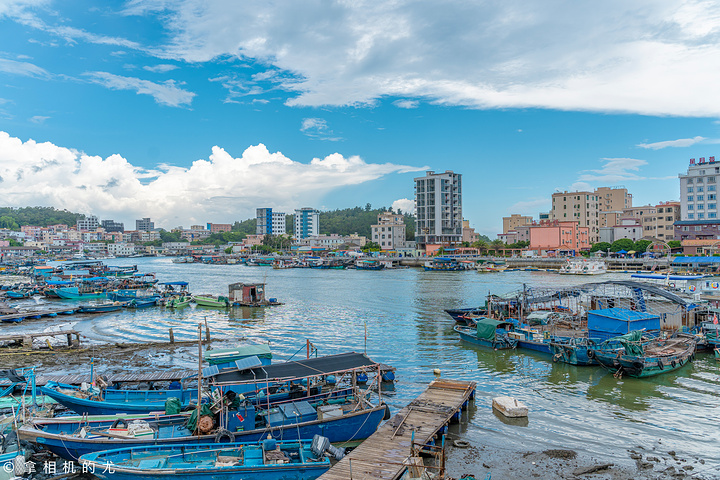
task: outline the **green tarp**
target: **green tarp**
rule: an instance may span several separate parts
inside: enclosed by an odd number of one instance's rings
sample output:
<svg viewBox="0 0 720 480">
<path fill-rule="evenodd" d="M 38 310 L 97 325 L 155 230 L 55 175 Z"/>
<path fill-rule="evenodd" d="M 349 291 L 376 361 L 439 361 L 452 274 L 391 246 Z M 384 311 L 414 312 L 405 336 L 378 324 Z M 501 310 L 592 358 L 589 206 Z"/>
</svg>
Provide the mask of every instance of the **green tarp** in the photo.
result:
<svg viewBox="0 0 720 480">
<path fill-rule="evenodd" d="M 165 406 L 165 415 L 178 415 L 181 411 L 181 403 L 179 399 L 180 398 L 173 397 L 166 399 Z"/>
<path fill-rule="evenodd" d="M 476 319 L 477 326 L 476 327 L 476 334 L 478 339 L 484 339 L 490 341 L 494 341 L 495 339 L 496 329 L 500 326 L 508 324 L 508 322 L 492 319 L 485 317 L 481 317 L 483 318 Z"/>
<path fill-rule="evenodd" d="M 608 341 L 613 341 L 621 343 L 624 347 L 627 355 L 638 356 L 643 356 L 644 353 L 642 345 L 640 342 L 642 338 L 643 332 L 635 330 L 620 336 L 612 338 Z"/>
<path fill-rule="evenodd" d="M 197 415 L 198 411 L 196 407 L 192 412 L 187 421 L 186 425 L 187 429 L 191 431 L 191 432 L 195 432 L 196 427 L 197 423 Z M 200 415 L 203 416 L 208 415 L 212 417 L 213 413 L 212 412 L 207 404 L 202 404 L 200 408 Z"/>
</svg>

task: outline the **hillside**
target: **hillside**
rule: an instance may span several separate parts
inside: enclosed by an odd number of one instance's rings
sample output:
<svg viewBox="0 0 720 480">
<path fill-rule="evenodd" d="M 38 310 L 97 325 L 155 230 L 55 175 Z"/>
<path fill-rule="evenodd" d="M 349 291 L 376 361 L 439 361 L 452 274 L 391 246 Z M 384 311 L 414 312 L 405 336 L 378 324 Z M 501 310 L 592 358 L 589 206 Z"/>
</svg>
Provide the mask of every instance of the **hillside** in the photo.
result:
<svg viewBox="0 0 720 480">
<path fill-rule="evenodd" d="M 86 215 L 71 212 L 64 210 L 58 210 L 52 207 L 23 207 L 19 208 L 7 207 L 0 207 L 0 228 L 7 228 L 15 230 L 24 225 L 33 225 L 45 227 L 50 225 L 63 224 L 74 226 L 78 219 L 83 219 Z"/>
</svg>

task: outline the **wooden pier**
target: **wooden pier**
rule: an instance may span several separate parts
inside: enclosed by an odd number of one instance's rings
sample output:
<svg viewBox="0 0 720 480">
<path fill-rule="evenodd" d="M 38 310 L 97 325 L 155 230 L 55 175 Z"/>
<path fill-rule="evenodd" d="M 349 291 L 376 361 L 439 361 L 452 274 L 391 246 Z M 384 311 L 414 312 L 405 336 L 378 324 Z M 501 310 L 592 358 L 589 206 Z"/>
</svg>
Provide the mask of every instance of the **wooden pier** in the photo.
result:
<svg viewBox="0 0 720 480">
<path fill-rule="evenodd" d="M 0 315 L 0 322 L 11 322 L 16 323 L 28 318 L 36 318 L 69 314 L 75 313 L 78 309 L 75 307 L 67 307 L 65 308 L 61 308 L 38 310 L 27 310 L 9 314 Z"/>
<path fill-rule="evenodd" d="M 415 445 L 429 443 L 433 437 L 455 417 L 459 416 L 469 401 L 474 398 L 476 382 L 435 379 L 428 387 L 425 392 L 400 411 L 371 436 L 317 480 L 398 480 L 410 464 L 409 459 L 413 440 Z"/>
<path fill-rule="evenodd" d="M 191 370 L 167 370 L 160 372 L 141 373 L 129 374 L 115 374 L 107 375 L 108 381 L 112 384 L 116 383 L 137 382 L 176 381 L 193 376 L 197 376 L 197 371 Z M 89 373 L 83 374 L 55 375 L 38 375 L 36 378 L 36 386 L 43 386 L 50 382 L 62 383 L 72 385 L 79 385 L 84 382 L 91 383 L 92 380 Z M 8 380 L 0 381 L 0 388 L 9 385 Z"/>
<path fill-rule="evenodd" d="M 13 342 L 22 341 L 24 349 L 32 349 L 33 339 L 41 337 L 46 337 L 67 336 L 67 345 L 70 347 L 77 347 L 80 342 L 80 334 L 77 330 L 70 330 L 66 330 L 43 332 L 29 332 L 5 335 L 0 335 L 0 342 Z M 73 335 L 75 338 L 73 341 Z"/>
</svg>

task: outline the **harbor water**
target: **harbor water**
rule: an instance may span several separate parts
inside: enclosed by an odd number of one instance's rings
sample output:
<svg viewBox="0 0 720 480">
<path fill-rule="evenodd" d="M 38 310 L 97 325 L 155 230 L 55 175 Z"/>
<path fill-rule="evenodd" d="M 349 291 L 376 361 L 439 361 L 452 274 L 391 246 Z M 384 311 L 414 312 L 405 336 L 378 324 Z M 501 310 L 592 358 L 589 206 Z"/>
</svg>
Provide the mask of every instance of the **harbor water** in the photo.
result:
<svg viewBox="0 0 720 480">
<path fill-rule="evenodd" d="M 426 272 L 416 268 L 377 271 L 294 269 L 274 270 L 270 268 L 239 265 L 173 264 L 168 257 L 108 260 L 112 265 L 137 264 L 141 272 L 154 272 L 160 281 L 189 281 L 191 293 L 226 295 L 228 284 L 236 282 L 265 282 L 266 296 L 276 298 L 285 305 L 262 309 L 236 308 L 226 311 L 192 306 L 175 312 L 158 308 L 70 318 L 43 319 L 2 326 L 5 333 L 72 326 L 95 342 L 166 341 L 171 327 L 177 340 L 196 340 L 199 323 L 207 321 L 213 338 L 224 346 L 244 341 L 270 343 L 276 362 L 296 354 L 304 356 L 306 338 L 319 349 L 320 355 L 364 350 L 372 359 L 397 367 L 395 389 L 384 392 L 384 399 L 396 411 L 420 394 L 434 377 L 433 369 L 440 369 L 442 377 L 477 381 L 479 395 L 462 428 L 462 437 L 474 444 L 520 451 L 565 448 L 619 463 L 627 462 L 627 450 L 636 448 L 663 453 L 671 452 L 696 463 L 697 478 L 712 478 L 715 471 L 720 478 L 720 365 L 711 354 L 698 353 L 696 361 L 672 373 L 644 379 L 617 378 L 600 367 L 578 367 L 552 362 L 550 358 L 520 350 L 493 351 L 462 342 L 453 330 L 454 322 L 443 309 L 481 305 L 489 292 L 500 294 L 531 286 L 560 286 L 613 279 L 627 279 L 630 275 L 617 273 L 590 277 L 566 276 L 543 272 L 512 272 L 481 274 L 474 272 Z M 510 422 L 492 412 L 491 397 L 510 394 L 531 408 L 527 423 Z M 189 349 L 178 356 L 160 355 L 154 362 L 161 368 L 197 367 L 196 350 Z"/>
</svg>

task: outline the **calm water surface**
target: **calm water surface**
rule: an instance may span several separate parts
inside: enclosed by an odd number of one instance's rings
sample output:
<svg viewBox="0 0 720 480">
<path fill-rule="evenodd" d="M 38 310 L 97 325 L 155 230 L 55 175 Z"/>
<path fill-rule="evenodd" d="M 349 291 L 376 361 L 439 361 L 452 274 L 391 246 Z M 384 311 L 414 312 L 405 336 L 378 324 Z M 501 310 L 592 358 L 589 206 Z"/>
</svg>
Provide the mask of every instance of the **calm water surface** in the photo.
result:
<svg viewBox="0 0 720 480">
<path fill-rule="evenodd" d="M 627 459 L 627 449 L 640 447 L 660 452 L 675 451 L 681 457 L 705 460 L 703 478 L 720 465 L 720 364 L 710 354 L 698 354 L 696 361 L 677 372 L 646 379 L 617 379 L 599 367 L 578 367 L 552 363 L 549 358 L 520 351 L 493 351 L 462 343 L 453 329 L 453 321 L 442 309 L 482 304 L 487 293 L 505 293 L 522 288 L 523 283 L 534 286 L 561 286 L 599 280 L 627 278 L 626 274 L 610 274 L 592 278 L 565 276 L 541 272 L 509 272 L 497 274 L 479 274 L 475 272 L 425 272 L 415 268 L 379 271 L 293 269 L 281 270 L 233 265 L 172 264 L 167 258 L 109 260 L 112 265 L 137 264 L 141 271 L 155 273 L 160 281 L 188 280 L 192 293 L 227 294 L 227 285 L 234 282 L 266 282 L 268 297 L 276 297 L 286 305 L 265 309 L 235 309 L 230 312 L 193 307 L 176 312 L 154 309 L 82 318 L 74 326 L 90 338 L 99 341 L 166 341 L 169 327 L 173 328 L 177 339 L 197 339 L 197 323 L 207 320 L 214 339 L 270 342 L 276 361 L 290 358 L 309 339 L 324 355 L 365 349 L 365 325 L 367 325 L 367 353 L 372 359 L 397 367 L 397 381 L 394 392 L 387 392 L 386 401 L 397 410 L 421 393 L 434 377 L 432 370 L 439 367 L 444 377 L 477 381 L 479 398 L 464 435 L 471 441 L 521 451 L 549 448 L 569 448 L 606 458 Z M 529 405 L 531 412 L 527 425 L 509 425 L 491 411 L 491 396 L 512 395 Z M 175 366 L 194 367 L 196 360 L 190 353 L 163 360 Z M 12 328 L 36 330 L 45 323 L 25 322 Z"/>
</svg>

